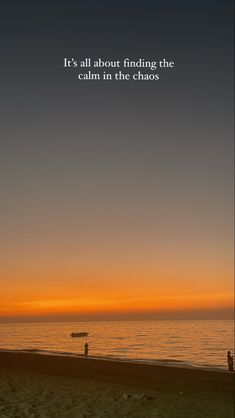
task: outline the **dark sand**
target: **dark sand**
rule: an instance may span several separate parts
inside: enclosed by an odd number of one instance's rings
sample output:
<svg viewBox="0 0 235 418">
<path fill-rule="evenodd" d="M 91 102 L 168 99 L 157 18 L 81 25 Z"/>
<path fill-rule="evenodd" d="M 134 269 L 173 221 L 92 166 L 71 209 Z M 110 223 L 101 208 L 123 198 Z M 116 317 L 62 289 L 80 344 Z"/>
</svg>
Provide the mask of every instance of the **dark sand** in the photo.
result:
<svg viewBox="0 0 235 418">
<path fill-rule="evenodd" d="M 73 418 L 104 417 L 172 418 L 191 417 L 232 418 L 234 405 L 233 397 L 234 385 L 234 374 L 232 373 L 151 365 L 94 359 L 77 358 L 26 353 L 0 352 L 0 418 L 10 417 L 19 418 L 29 417 L 34 418 L 68 417 Z"/>
</svg>

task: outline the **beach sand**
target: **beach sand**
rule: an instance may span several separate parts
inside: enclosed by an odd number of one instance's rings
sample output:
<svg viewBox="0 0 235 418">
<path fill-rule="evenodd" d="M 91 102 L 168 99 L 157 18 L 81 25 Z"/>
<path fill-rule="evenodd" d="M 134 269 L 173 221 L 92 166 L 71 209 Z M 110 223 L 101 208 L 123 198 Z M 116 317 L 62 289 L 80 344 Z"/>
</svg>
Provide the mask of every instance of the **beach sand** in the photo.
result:
<svg viewBox="0 0 235 418">
<path fill-rule="evenodd" d="M 113 417 L 122 418 L 126 417 L 147 418 L 205 418 L 233 418 L 233 387 L 234 377 L 233 373 L 139 364 L 93 359 L 75 358 L 24 353 L 0 352 L 0 418 L 26 418 L 104 418 Z"/>
</svg>

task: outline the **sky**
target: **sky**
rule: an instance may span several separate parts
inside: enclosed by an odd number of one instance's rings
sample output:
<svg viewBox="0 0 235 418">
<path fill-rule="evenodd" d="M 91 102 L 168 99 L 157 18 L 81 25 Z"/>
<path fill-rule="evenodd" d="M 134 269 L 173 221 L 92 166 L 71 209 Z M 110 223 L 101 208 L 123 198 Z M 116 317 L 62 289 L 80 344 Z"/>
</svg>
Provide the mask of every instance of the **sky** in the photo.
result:
<svg viewBox="0 0 235 418">
<path fill-rule="evenodd" d="M 0 226 L 0 322 L 23 321 L 196 318 L 231 318 L 233 314 L 233 108 L 232 17 L 230 1 L 187 2 L 183 1 L 64 1 L 11 2 L 3 6 L 1 13 L 1 67 L 0 188 L 1 197 Z M 128 82 L 78 81 L 75 72 L 63 69 L 63 57 L 121 59 L 125 58 L 157 60 L 164 57 L 175 62 L 175 69 L 161 72 L 159 81 Z"/>
</svg>

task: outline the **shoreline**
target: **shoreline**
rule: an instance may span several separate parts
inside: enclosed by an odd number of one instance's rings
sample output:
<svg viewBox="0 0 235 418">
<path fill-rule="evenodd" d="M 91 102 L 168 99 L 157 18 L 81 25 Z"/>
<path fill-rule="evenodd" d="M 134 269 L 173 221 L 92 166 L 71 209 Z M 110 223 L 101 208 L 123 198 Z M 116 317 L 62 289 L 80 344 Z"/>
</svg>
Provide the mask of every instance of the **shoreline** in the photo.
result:
<svg viewBox="0 0 235 418">
<path fill-rule="evenodd" d="M 0 351 L 0 368 L 24 371 L 55 376 L 69 377 L 115 384 L 115 383 L 142 388 L 192 392 L 190 391 L 206 392 L 210 391 L 214 394 L 228 394 L 233 393 L 234 373 L 223 371 L 208 370 L 196 368 L 177 367 L 136 362 L 120 361 L 111 359 L 95 358 L 86 358 L 78 356 L 47 355 L 43 354 L 24 352 Z"/>
<path fill-rule="evenodd" d="M 89 359 L 98 360 L 110 361 L 124 363 L 129 363 L 158 366 L 179 368 L 197 370 L 212 371 L 222 373 L 227 373 L 228 369 L 222 366 L 216 365 L 207 365 L 195 364 L 187 362 L 183 360 L 173 359 L 167 359 L 129 358 L 113 357 L 109 356 L 89 355 Z M 15 353 L 36 354 L 40 355 L 61 357 L 76 358 L 84 358 L 84 354 L 80 353 L 58 351 L 54 351 L 43 349 L 16 349 L 0 348 L 0 353 Z"/>
</svg>

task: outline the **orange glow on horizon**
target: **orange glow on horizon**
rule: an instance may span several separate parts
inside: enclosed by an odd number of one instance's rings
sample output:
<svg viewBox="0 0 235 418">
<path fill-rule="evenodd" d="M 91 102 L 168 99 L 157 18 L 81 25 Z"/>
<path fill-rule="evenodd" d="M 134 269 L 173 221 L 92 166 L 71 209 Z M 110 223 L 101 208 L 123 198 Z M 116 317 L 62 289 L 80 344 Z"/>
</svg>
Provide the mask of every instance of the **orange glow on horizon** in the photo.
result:
<svg viewBox="0 0 235 418">
<path fill-rule="evenodd" d="M 148 255 L 130 260 L 119 257 L 117 265 L 112 258 L 100 258 L 99 263 L 96 259 L 91 262 L 67 259 L 61 253 L 61 258 L 44 259 L 37 263 L 37 258 L 30 259 L 21 257 L 15 265 L 8 263 L 3 266 L 4 280 L 1 287 L 0 302 L 0 317 L 10 317 L 24 315 L 29 317 L 34 316 L 78 314 L 104 314 L 108 316 L 114 313 L 142 313 L 199 310 L 212 310 L 229 309 L 233 307 L 233 279 L 232 263 L 225 258 L 215 265 L 213 260 L 201 260 L 203 265 L 193 259 L 187 258 L 184 264 L 181 257 L 171 256 L 171 264 L 167 258 L 155 260 Z"/>
<path fill-rule="evenodd" d="M 108 314 L 122 312 L 151 312 L 158 311 L 162 312 L 166 311 L 189 310 L 212 309 L 229 308 L 233 306 L 233 293 L 209 293 L 207 294 L 170 295 L 159 295 L 156 297 L 121 297 L 119 296 L 115 297 L 98 298 L 92 297 L 72 299 L 74 298 L 62 299 L 46 299 L 17 302 L 1 303 L 0 312 L 0 316 L 6 315 L 11 316 L 16 315 L 21 315 L 62 314 L 66 314 L 71 313 L 75 314 L 84 313 L 106 313 Z"/>
</svg>

